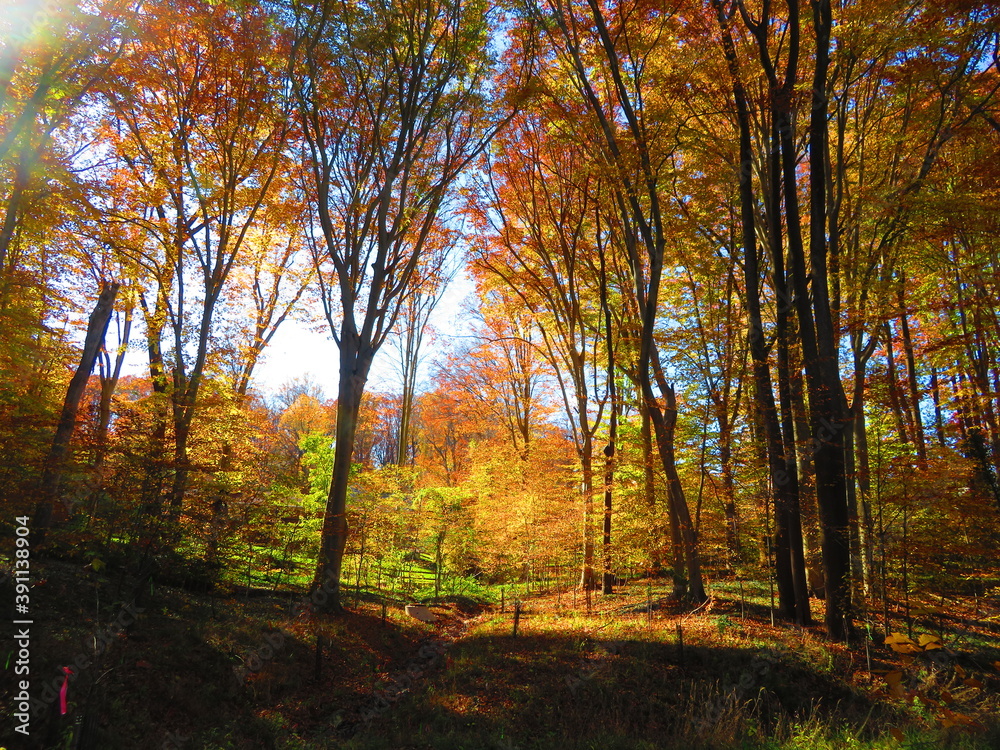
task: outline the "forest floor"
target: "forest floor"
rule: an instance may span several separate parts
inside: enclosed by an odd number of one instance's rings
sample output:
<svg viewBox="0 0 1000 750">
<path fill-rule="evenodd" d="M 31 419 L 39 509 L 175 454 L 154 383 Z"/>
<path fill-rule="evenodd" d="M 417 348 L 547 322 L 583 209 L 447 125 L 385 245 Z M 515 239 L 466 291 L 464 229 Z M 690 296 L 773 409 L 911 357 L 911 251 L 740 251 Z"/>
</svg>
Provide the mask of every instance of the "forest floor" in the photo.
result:
<svg viewBox="0 0 1000 750">
<path fill-rule="evenodd" d="M 910 640 L 906 623 L 893 619 L 894 649 L 880 630 L 861 628 L 850 645 L 829 643 L 819 625 L 803 628 L 772 621 L 767 588 L 756 582 L 719 581 L 709 586 L 711 600 L 699 607 L 667 598 L 668 581 L 637 581 L 609 596 L 562 592 L 539 593 L 523 599 L 515 635 L 511 602 L 502 608 L 459 598 L 430 604 L 439 621 L 429 625 L 407 616 L 401 607 L 348 598 L 348 613 L 335 617 L 310 616 L 300 595 L 245 590 L 209 593 L 160 584 L 151 587 L 120 572 L 67 561 L 45 561 L 32 571 L 43 582 L 32 589 L 32 696 L 35 710 L 30 743 L 10 734 L 14 688 L 8 679 L 0 689 L 0 747 L 90 750 L 204 750 L 360 748 L 496 750 L 658 748 L 961 748 L 1000 749 L 1000 598 L 940 602 L 915 611 Z M 67 664 L 75 670 L 67 688 L 67 713 L 61 715 L 59 693 Z M 821 601 L 812 600 L 814 617 L 821 622 Z"/>
</svg>

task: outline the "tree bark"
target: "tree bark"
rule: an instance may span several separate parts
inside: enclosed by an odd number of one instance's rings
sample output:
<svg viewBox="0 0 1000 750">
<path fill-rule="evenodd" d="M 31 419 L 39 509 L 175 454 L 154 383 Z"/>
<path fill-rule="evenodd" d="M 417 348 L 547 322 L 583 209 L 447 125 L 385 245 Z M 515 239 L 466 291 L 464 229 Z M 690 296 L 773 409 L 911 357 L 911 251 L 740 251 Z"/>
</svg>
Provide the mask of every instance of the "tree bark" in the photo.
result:
<svg viewBox="0 0 1000 750">
<path fill-rule="evenodd" d="M 54 507 L 69 451 L 69 446 L 76 424 L 76 419 L 85 389 L 103 343 L 120 286 L 116 281 L 104 285 L 94 308 L 89 318 L 88 327 L 80 362 L 67 388 L 59 421 L 46 460 L 39 488 L 39 494 L 34 513 L 32 528 L 34 545 L 43 543 L 48 529 L 52 523 Z"/>
<path fill-rule="evenodd" d="M 161 338 L 166 316 L 166 293 L 161 287 L 151 312 L 144 296 L 139 294 L 146 328 L 146 344 L 151 384 L 152 423 L 141 494 L 145 523 L 158 524 L 162 510 L 162 495 L 167 469 L 166 449 L 168 385 L 162 349 Z"/>
<path fill-rule="evenodd" d="M 909 390 L 909 405 L 912 411 L 913 441 L 917 454 L 918 466 L 923 469 L 927 469 L 927 455 L 923 423 L 920 407 L 920 396 L 916 370 L 914 351 L 909 325 L 905 299 L 905 279 L 900 277 L 898 289 L 899 315 L 902 339 L 907 366 L 907 378 Z"/>
<path fill-rule="evenodd" d="M 348 533 L 347 510 L 346 505 L 360 406 L 374 351 L 362 351 L 357 334 L 352 335 L 345 331 L 342 335 L 340 345 L 340 382 L 338 392 L 336 438 L 332 479 L 325 512 L 316 572 L 311 589 L 311 599 L 317 611 L 328 614 L 338 614 L 344 611 L 340 598 L 340 581 Z"/>
<path fill-rule="evenodd" d="M 691 517 L 677 470 L 674 443 L 677 414 L 676 399 L 673 387 L 660 385 L 665 398 L 665 408 L 661 411 L 658 406 L 653 406 L 650 410 L 652 424 L 662 462 L 667 476 L 673 543 L 675 554 L 675 584 L 678 572 L 677 552 L 682 551 L 684 569 L 687 575 L 685 588 L 675 587 L 675 594 L 687 593 L 694 601 L 701 602 L 707 599 L 703 583 L 697 542 Z"/>
<path fill-rule="evenodd" d="M 608 296 L 608 284 L 603 246 L 600 250 L 600 297 L 601 307 L 604 314 L 604 331 L 607 360 L 606 379 L 610 404 L 608 443 L 604 451 L 606 459 L 604 483 L 604 515 L 603 536 L 604 570 L 602 585 L 602 593 L 608 595 L 613 593 L 613 578 L 611 548 L 614 475 L 616 454 L 618 418 L 618 399 L 615 378 L 615 355 L 612 316 Z"/>
<path fill-rule="evenodd" d="M 584 514 L 583 512 L 583 548 L 584 554 L 580 582 L 581 590 L 595 590 L 598 586 L 594 566 L 595 547 L 594 540 L 594 506 L 593 495 L 594 491 L 592 447 L 592 438 L 588 432 L 584 432 L 580 452 L 582 475 Z"/>
<path fill-rule="evenodd" d="M 747 311 L 750 328 L 748 335 L 753 369 L 755 405 L 765 432 L 764 437 L 775 510 L 775 574 L 778 586 L 780 608 L 785 618 L 805 624 L 810 620 L 802 543 L 801 520 L 798 508 L 797 478 L 793 452 L 790 472 L 771 381 L 760 302 L 760 261 L 756 237 L 755 201 L 752 180 L 753 155 L 749 109 L 731 33 L 722 3 L 714 0 L 717 18 L 723 32 L 723 44 L 736 105 L 740 147 L 739 186 Z M 781 263 L 779 206 L 775 205 L 777 177 L 776 173 L 765 197 L 772 254 Z M 784 392 L 788 394 L 787 346 L 779 356 L 779 376 L 784 375 Z M 779 323 L 784 323 L 788 316 L 784 301 L 778 298 Z M 769 162 L 774 170 L 779 164 L 773 153 Z M 779 338 L 785 335 L 785 330 L 779 330 Z M 782 268 L 776 264 L 775 275 Z"/>
<path fill-rule="evenodd" d="M 792 253 L 800 259 L 796 264 L 796 292 L 812 415 L 813 437 L 817 443 L 816 462 L 817 494 L 823 533 L 823 552 L 827 601 L 826 626 L 828 635 L 838 640 L 847 640 L 851 627 L 850 549 L 844 447 L 844 430 L 847 425 L 842 410 L 845 401 L 839 369 L 839 332 L 835 330 L 831 311 L 827 271 L 827 143 L 828 77 L 832 23 L 830 0 L 813 0 L 813 21 L 816 43 L 809 135 L 810 240 L 809 249 L 812 283 L 807 288 L 804 257 L 800 246 Z M 789 224 L 798 222 L 795 176 L 796 162 L 791 131 L 783 141 L 786 201 L 797 209 L 789 212 Z"/>
</svg>

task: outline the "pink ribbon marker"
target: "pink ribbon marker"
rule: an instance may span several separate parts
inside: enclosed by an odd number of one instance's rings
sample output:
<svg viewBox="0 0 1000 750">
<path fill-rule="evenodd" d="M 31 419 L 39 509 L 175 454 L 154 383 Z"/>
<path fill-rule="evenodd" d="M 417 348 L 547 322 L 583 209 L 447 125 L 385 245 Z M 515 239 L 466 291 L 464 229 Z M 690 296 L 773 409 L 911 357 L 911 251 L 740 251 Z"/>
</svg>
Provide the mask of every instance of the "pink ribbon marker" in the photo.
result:
<svg viewBox="0 0 1000 750">
<path fill-rule="evenodd" d="M 63 667 L 62 669 L 65 675 L 63 683 L 60 690 L 60 703 L 61 715 L 65 715 L 67 712 L 67 698 L 69 678 L 73 673 L 72 669 L 68 667 Z"/>
</svg>

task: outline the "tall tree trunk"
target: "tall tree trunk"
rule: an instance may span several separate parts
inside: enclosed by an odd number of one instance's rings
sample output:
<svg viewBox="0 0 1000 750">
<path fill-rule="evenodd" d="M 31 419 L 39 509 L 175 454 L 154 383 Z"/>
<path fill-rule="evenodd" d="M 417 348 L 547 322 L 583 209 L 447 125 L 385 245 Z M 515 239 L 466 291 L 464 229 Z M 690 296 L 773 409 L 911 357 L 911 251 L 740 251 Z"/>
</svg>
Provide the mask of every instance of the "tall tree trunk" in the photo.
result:
<svg viewBox="0 0 1000 750">
<path fill-rule="evenodd" d="M 780 423 L 776 412 L 770 416 L 776 423 L 768 429 L 772 447 L 783 464 L 778 474 L 771 473 L 775 498 L 776 533 L 787 536 L 788 562 L 792 598 L 794 603 L 791 613 L 798 625 L 806 626 L 812 623 L 805 558 L 805 541 L 803 532 L 800 485 L 800 466 L 797 456 L 795 414 L 793 403 L 792 342 L 793 330 L 791 315 L 793 309 L 791 292 L 787 282 L 782 235 L 781 210 L 781 148 L 777 112 L 772 108 L 771 146 L 768 157 L 768 192 L 766 198 L 769 245 L 776 301 L 775 328 L 777 355 L 777 382 L 781 416 Z M 765 410 L 774 409 L 773 394 L 764 403 Z M 765 375 L 766 384 L 770 386 L 770 372 Z M 788 616 L 789 607 L 782 605 Z"/>
<path fill-rule="evenodd" d="M 749 108 L 729 25 L 722 2 L 715 0 L 713 4 L 723 33 L 723 43 L 737 111 L 740 148 L 739 192 L 746 292 L 746 305 L 750 328 L 748 336 L 753 367 L 755 404 L 765 435 L 767 461 L 775 507 L 775 571 L 782 614 L 788 619 L 804 623 L 810 620 L 802 544 L 801 524 L 797 498 L 797 473 L 789 473 L 779 419 L 772 386 L 760 304 L 760 260 L 756 237 L 756 208 L 752 180 L 753 154 Z M 766 196 L 772 253 L 780 260 L 780 222 L 777 205 L 772 205 L 776 192 L 772 186 Z M 780 299 L 778 314 L 783 320 L 788 316 Z M 769 163 L 777 167 L 777 160 L 772 158 Z M 787 358 L 784 373 L 787 382 Z"/>
<path fill-rule="evenodd" d="M 130 340 L 133 311 L 133 303 L 130 303 L 124 313 L 124 320 L 120 332 L 120 343 L 112 364 L 111 356 L 105 352 L 98 360 L 100 372 L 101 388 L 94 463 L 94 470 L 100 483 L 108 448 L 108 439 L 111 417 L 111 402 L 119 380 L 126 350 Z"/>
<path fill-rule="evenodd" d="M 608 595 L 613 593 L 614 576 L 612 566 L 612 527 L 613 489 L 615 458 L 615 435 L 610 433 L 608 445 L 604 448 L 605 460 L 604 492 L 603 535 L 602 541 L 603 549 L 603 566 L 602 593 Z M 617 419 L 613 415 L 612 420 Z M 612 433 L 616 430 L 612 429 Z"/>
<path fill-rule="evenodd" d="M 5 273 L 8 260 L 8 253 L 14 238 L 21 212 L 21 204 L 28 181 L 29 176 L 25 156 L 19 159 L 15 172 L 11 193 L 6 203 L 3 221 L 0 225 L 0 275 Z"/>
<path fill-rule="evenodd" d="M 142 293 L 139 298 L 146 329 L 146 344 L 151 385 L 152 421 L 141 493 L 144 520 L 150 524 L 158 524 L 162 510 L 163 488 L 167 471 L 166 447 L 168 386 L 161 342 L 162 332 L 165 324 L 166 308 L 165 290 L 158 289 L 157 298 L 151 311 Z"/>
<path fill-rule="evenodd" d="M 739 563 L 742 557 L 742 552 L 740 534 L 740 521 L 736 503 L 735 482 L 732 453 L 732 428 L 726 408 L 727 404 L 724 400 L 717 406 L 717 421 L 719 428 L 719 458 L 722 476 L 723 494 L 723 506 L 726 528 L 726 544 L 729 555 L 729 563 L 732 568 Z"/>
<path fill-rule="evenodd" d="M 601 307 L 604 314 L 604 332 L 607 355 L 606 380 L 610 405 L 608 444 L 605 448 L 604 509 L 603 543 L 604 571 L 602 585 L 602 593 L 608 595 L 613 593 L 612 553 L 611 555 L 613 495 L 618 419 L 618 400 L 615 376 L 615 356 L 612 315 L 608 297 L 608 286 L 604 252 L 601 246 L 599 255 L 600 265 L 600 297 Z"/>
<path fill-rule="evenodd" d="M 905 280 L 901 275 L 898 287 L 899 317 L 903 344 L 907 367 L 907 378 L 909 390 L 909 405 L 912 411 L 911 423 L 913 427 L 913 442 L 916 449 L 918 464 L 921 469 L 927 469 L 927 456 L 924 431 L 920 405 L 920 396 L 915 363 L 914 349 L 911 338 L 905 299 Z"/>
<path fill-rule="evenodd" d="M 59 421 L 45 463 L 32 525 L 34 545 L 43 543 L 48 529 L 52 522 L 54 507 L 69 451 L 70 442 L 75 428 L 77 413 L 90 376 L 103 343 L 120 286 L 117 282 L 104 285 L 88 322 L 88 327 L 80 362 L 67 388 Z"/>
<path fill-rule="evenodd" d="M 594 543 L 593 460 L 593 450 L 592 439 L 589 433 L 584 431 L 580 453 L 582 476 L 584 512 L 583 517 L 583 546 L 584 554 L 581 572 L 580 587 L 584 590 L 596 589 L 598 585 L 594 567 L 595 547 Z"/>
<path fill-rule="evenodd" d="M 798 308 L 812 415 L 813 438 L 817 442 L 816 461 L 817 494 L 823 533 L 823 550 L 826 584 L 826 627 L 829 637 L 846 641 L 851 627 L 850 551 L 849 512 L 847 507 L 844 444 L 845 419 L 842 411 L 845 400 L 839 369 L 839 331 L 834 330 L 827 274 L 827 196 L 826 192 L 828 83 L 832 14 L 829 0 L 814 0 L 813 5 L 813 22 L 816 44 L 809 132 L 810 243 L 809 250 L 812 283 L 808 286 L 799 231 L 790 232 L 792 254 L 794 259 Z M 782 137 L 786 203 L 795 209 L 788 211 L 789 225 L 798 225 L 796 186 L 796 162 L 792 132 Z"/>
<path fill-rule="evenodd" d="M 665 398 L 665 408 L 661 411 L 658 405 L 651 408 L 650 412 L 652 424 L 662 462 L 667 476 L 668 494 L 671 510 L 671 521 L 675 553 L 678 548 L 683 550 L 684 569 L 687 575 L 686 586 L 687 594 L 698 603 L 707 599 L 701 574 L 700 558 L 692 520 L 677 470 L 674 442 L 677 414 L 676 399 L 673 387 L 660 385 Z"/>
<path fill-rule="evenodd" d="M 790 390 L 794 428 L 795 447 L 799 482 L 800 509 L 804 532 L 804 545 L 806 549 L 808 567 L 822 568 L 819 534 L 818 508 L 815 487 L 815 473 L 813 444 L 811 438 L 803 372 L 797 350 L 789 349 L 793 364 L 790 367 Z"/>
<path fill-rule="evenodd" d="M 348 534 L 347 511 L 346 505 L 360 405 L 374 353 L 360 350 L 357 334 L 342 332 L 340 343 L 340 382 L 338 390 L 336 437 L 333 471 L 324 519 L 316 571 L 311 592 L 311 599 L 317 611 L 329 614 L 338 614 L 344 611 L 340 598 L 340 581 Z"/>
<path fill-rule="evenodd" d="M 655 470 L 652 462 L 653 458 L 653 447 L 652 425 L 649 410 L 643 399 L 639 400 L 639 408 L 641 423 L 643 486 L 643 497 L 645 501 L 645 506 L 654 520 L 654 537 L 655 541 L 651 550 L 649 562 L 651 575 L 660 576 L 663 571 L 663 541 L 666 537 L 665 530 L 660 528 L 659 513 L 656 504 L 655 481 Z"/>
<path fill-rule="evenodd" d="M 895 363 L 895 357 L 893 347 L 893 335 L 891 324 L 887 321 L 885 325 L 885 334 L 887 365 L 887 382 L 890 407 L 895 419 L 897 431 L 902 442 L 911 442 L 908 424 L 909 411 L 903 407 L 903 400 L 899 387 L 899 381 Z"/>
<path fill-rule="evenodd" d="M 857 492 L 857 534 L 859 547 L 860 579 L 862 594 L 867 597 L 875 595 L 873 589 L 875 564 L 874 555 L 874 522 L 871 506 L 871 476 L 865 414 L 865 392 L 866 370 L 870 355 L 874 348 L 874 336 L 871 345 L 860 352 L 858 345 L 854 345 L 854 389 L 851 407 L 852 431 L 853 464 L 854 469 L 852 482 L 856 482 Z"/>
<path fill-rule="evenodd" d="M 176 361 L 173 373 L 173 387 L 172 398 L 174 429 L 174 474 L 169 498 L 168 519 L 175 524 L 179 521 L 189 483 L 191 464 L 188 452 L 188 444 L 195 414 L 207 358 L 215 305 L 222 288 L 223 281 L 219 281 L 207 295 L 202 304 L 201 319 L 198 334 L 198 347 L 189 373 L 185 371 L 181 352 L 183 348 L 183 325 L 177 320 L 174 324 Z M 179 527 L 174 534 L 179 537 Z"/>
</svg>

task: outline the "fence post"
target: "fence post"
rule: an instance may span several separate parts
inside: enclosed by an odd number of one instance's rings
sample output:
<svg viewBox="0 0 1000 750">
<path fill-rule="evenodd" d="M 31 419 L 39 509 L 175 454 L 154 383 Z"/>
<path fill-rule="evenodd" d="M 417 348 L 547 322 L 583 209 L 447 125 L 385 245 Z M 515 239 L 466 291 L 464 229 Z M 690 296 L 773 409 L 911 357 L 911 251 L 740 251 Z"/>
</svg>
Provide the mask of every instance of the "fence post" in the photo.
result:
<svg viewBox="0 0 1000 750">
<path fill-rule="evenodd" d="M 652 586 L 651 581 L 647 581 L 647 623 L 651 628 L 652 622 L 652 603 L 651 590 Z"/>
</svg>

